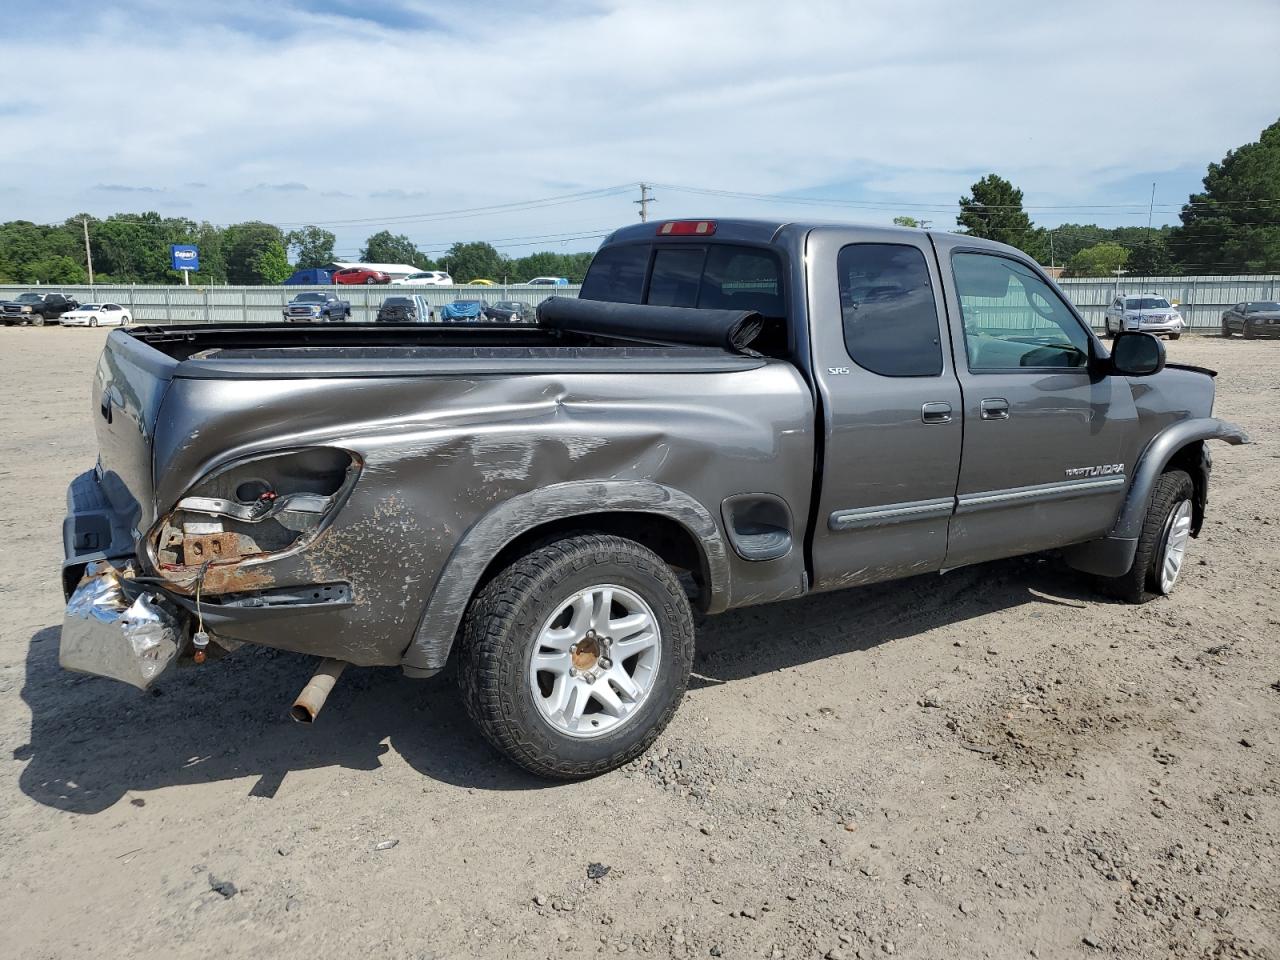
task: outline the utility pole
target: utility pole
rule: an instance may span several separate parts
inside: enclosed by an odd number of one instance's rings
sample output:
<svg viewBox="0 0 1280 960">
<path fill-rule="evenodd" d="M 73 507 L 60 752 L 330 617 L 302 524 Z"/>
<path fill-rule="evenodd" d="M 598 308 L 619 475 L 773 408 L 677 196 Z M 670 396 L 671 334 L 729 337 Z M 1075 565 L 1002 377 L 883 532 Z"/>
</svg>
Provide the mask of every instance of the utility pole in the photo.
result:
<svg viewBox="0 0 1280 960">
<path fill-rule="evenodd" d="M 87 217 L 82 217 L 82 224 L 87 265 L 88 280 L 91 287 L 94 283 L 94 275 L 89 238 Z"/>
<path fill-rule="evenodd" d="M 1048 230 L 1051 255 L 1051 270 L 1056 268 L 1054 246 L 1054 235 L 1053 230 Z"/>
<path fill-rule="evenodd" d="M 1129 271 L 1122 269 L 1116 269 L 1112 271 L 1115 276 L 1115 284 L 1114 288 L 1113 299 L 1119 295 L 1119 281 L 1121 276 L 1127 274 Z"/>
<path fill-rule="evenodd" d="M 650 189 L 649 185 L 645 183 L 640 183 L 640 200 L 632 201 L 640 206 L 640 218 L 641 222 L 648 222 L 648 204 L 657 200 L 649 194 Z"/>
</svg>

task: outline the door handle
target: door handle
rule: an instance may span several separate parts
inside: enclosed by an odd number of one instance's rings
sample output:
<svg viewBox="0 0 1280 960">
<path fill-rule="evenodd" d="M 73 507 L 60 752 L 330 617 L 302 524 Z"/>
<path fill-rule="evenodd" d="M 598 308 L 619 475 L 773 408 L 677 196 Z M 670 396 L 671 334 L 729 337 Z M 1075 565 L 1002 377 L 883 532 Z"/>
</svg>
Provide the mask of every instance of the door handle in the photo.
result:
<svg viewBox="0 0 1280 960">
<path fill-rule="evenodd" d="M 1002 398 L 982 399 L 980 404 L 982 420 L 1005 420 L 1010 418 L 1010 409 L 1008 401 Z"/>
<path fill-rule="evenodd" d="M 952 406 L 946 402 L 927 402 L 922 405 L 921 412 L 921 420 L 925 423 L 946 423 L 952 420 Z"/>
</svg>

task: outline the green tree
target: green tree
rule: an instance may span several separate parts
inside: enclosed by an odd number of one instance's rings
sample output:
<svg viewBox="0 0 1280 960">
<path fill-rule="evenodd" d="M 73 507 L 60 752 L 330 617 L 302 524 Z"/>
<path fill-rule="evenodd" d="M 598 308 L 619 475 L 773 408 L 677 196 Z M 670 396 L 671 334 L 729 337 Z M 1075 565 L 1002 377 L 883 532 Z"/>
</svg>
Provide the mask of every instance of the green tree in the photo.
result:
<svg viewBox="0 0 1280 960">
<path fill-rule="evenodd" d="M 279 242 L 272 242 L 265 245 L 258 253 L 254 266 L 262 284 L 280 284 L 289 277 L 292 272 L 284 245 Z"/>
<path fill-rule="evenodd" d="M 1029 217 L 1023 210 L 1023 193 L 1010 182 L 992 173 L 973 184 L 970 195 L 961 197 L 957 224 L 968 234 L 1012 245 L 1039 259 L 1044 255 L 1046 243 L 1042 233 L 1035 230 Z"/>
<path fill-rule="evenodd" d="M 370 236 L 360 254 L 362 261 L 372 263 L 409 264 L 424 270 L 435 269 L 433 262 L 418 250 L 410 239 L 404 235 L 394 235 L 385 230 Z"/>
<path fill-rule="evenodd" d="M 262 222 L 248 222 L 229 226 L 224 231 L 222 251 L 225 258 L 228 283 L 248 285 L 279 283 L 289 275 L 287 256 L 284 251 L 284 237 L 278 227 Z"/>
<path fill-rule="evenodd" d="M 336 238 L 332 232 L 311 225 L 291 231 L 285 237 L 286 247 L 294 253 L 297 269 L 306 269 L 323 267 L 333 262 L 335 258 L 334 249 Z"/>
<path fill-rule="evenodd" d="M 1187 273 L 1280 273 L 1280 207 L 1275 202 L 1280 196 L 1280 124 L 1279 120 L 1263 130 L 1258 141 L 1227 152 L 1221 163 L 1211 163 L 1203 180 L 1204 191 L 1191 195 L 1181 214 L 1181 226 L 1173 231 L 1168 244 L 1172 255 Z"/>
<path fill-rule="evenodd" d="M 459 243 L 452 244 L 441 261 L 456 283 L 465 283 L 480 278 L 502 281 L 503 276 L 511 273 L 510 262 L 491 245 L 484 242 Z"/>
<path fill-rule="evenodd" d="M 1088 277 L 1109 276 L 1116 270 L 1124 268 L 1129 259 L 1129 251 L 1117 244 L 1108 242 L 1094 245 L 1079 251 L 1071 257 L 1063 274 L 1072 277 Z"/>
<path fill-rule="evenodd" d="M 893 217 L 893 223 L 898 226 L 915 228 L 919 228 L 921 224 L 920 220 L 914 217 L 902 215 Z"/>
<path fill-rule="evenodd" d="M 20 272 L 20 280 L 25 283 L 50 284 L 80 284 L 86 282 L 87 276 L 85 269 L 70 256 L 52 256 L 40 260 L 30 261 L 23 266 Z"/>
</svg>

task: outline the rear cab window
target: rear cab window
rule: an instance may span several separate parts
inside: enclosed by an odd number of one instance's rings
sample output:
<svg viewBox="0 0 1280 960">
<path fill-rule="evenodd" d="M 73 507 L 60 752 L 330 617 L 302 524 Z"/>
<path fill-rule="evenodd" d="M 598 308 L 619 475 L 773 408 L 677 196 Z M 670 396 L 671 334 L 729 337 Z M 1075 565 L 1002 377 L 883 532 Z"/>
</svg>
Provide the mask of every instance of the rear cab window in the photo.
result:
<svg viewBox="0 0 1280 960">
<path fill-rule="evenodd" d="M 776 320 L 786 316 L 779 255 L 768 249 L 725 243 L 673 244 L 631 244 L 605 248 L 593 259 L 579 295 L 583 299 L 667 306 L 754 311 Z"/>
</svg>

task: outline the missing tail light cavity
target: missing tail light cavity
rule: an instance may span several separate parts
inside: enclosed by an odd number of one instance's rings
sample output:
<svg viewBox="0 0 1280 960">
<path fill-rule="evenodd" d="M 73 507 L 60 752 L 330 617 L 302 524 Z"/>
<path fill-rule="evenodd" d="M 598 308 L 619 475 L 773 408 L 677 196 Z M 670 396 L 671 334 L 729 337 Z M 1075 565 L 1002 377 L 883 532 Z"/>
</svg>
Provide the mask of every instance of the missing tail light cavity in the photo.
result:
<svg viewBox="0 0 1280 960">
<path fill-rule="evenodd" d="M 177 584 L 190 584 L 203 575 L 207 593 L 237 589 L 234 566 L 248 560 L 263 559 L 301 547 L 321 530 L 353 486 L 360 467 L 357 456 L 335 448 L 309 448 L 237 462 L 216 471 L 195 485 L 159 523 L 150 542 L 157 570 Z"/>
</svg>

